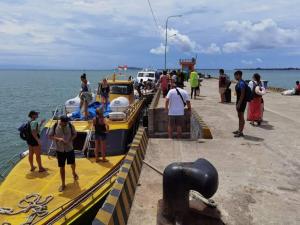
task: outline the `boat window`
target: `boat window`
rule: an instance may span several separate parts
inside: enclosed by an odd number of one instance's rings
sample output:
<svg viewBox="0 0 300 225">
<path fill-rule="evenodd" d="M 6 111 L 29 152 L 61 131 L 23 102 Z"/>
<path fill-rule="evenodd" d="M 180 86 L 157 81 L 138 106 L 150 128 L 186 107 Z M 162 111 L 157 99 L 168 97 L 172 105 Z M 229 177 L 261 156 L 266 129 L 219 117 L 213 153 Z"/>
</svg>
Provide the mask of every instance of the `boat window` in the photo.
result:
<svg viewBox="0 0 300 225">
<path fill-rule="evenodd" d="M 149 77 L 154 78 L 155 74 L 153 73 L 140 73 L 139 72 L 138 77 Z"/>
<path fill-rule="evenodd" d="M 115 85 L 110 85 L 110 93 L 113 94 L 128 95 L 132 93 L 133 91 L 133 86 L 131 85 L 113 84 Z"/>
</svg>

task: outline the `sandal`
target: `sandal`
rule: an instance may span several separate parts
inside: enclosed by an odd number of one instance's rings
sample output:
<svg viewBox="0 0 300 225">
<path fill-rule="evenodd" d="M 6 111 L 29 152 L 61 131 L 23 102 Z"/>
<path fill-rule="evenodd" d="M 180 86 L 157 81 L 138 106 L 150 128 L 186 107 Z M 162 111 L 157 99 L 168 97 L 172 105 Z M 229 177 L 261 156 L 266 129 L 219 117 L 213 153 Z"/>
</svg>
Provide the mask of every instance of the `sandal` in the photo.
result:
<svg viewBox="0 0 300 225">
<path fill-rule="evenodd" d="M 238 134 L 239 132 L 239 130 L 237 130 L 231 133 L 235 134 Z"/>
<path fill-rule="evenodd" d="M 73 176 L 74 180 L 78 180 L 79 178 L 80 177 L 76 174 L 74 175 Z"/>
<path fill-rule="evenodd" d="M 60 186 L 58 190 L 59 192 L 63 192 L 65 190 L 66 186 L 65 185 L 61 185 L 63 186 Z"/>
<path fill-rule="evenodd" d="M 31 172 L 35 171 L 36 167 L 35 166 L 30 169 Z"/>
<path fill-rule="evenodd" d="M 40 168 L 38 172 L 40 172 L 41 173 L 46 171 L 46 169 L 45 168 L 41 168 L 41 170 Z"/>
<path fill-rule="evenodd" d="M 244 137 L 244 136 L 243 132 L 240 132 L 236 134 L 235 133 L 234 137 L 239 138 L 240 137 Z"/>
</svg>

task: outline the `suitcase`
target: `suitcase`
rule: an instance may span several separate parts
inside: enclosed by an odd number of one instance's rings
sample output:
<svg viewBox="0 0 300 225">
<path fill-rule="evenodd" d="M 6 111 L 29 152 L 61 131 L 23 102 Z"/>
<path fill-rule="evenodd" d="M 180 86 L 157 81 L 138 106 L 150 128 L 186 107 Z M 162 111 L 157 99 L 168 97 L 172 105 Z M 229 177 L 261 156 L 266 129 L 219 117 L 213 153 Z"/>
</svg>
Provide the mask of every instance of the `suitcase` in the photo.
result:
<svg viewBox="0 0 300 225">
<path fill-rule="evenodd" d="M 231 101 L 231 90 L 229 87 L 227 90 L 226 88 L 225 95 L 225 102 L 230 103 Z"/>
</svg>

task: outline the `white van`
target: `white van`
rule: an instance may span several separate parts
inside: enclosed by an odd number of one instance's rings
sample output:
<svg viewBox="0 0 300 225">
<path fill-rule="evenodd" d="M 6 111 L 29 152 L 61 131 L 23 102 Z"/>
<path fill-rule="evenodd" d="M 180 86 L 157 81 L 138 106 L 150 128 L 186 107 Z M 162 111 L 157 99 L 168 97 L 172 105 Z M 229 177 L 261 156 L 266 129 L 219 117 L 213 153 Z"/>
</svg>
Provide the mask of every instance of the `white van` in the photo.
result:
<svg viewBox="0 0 300 225">
<path fill-rule="evenodd" d="M 140 82 L 141 79 L 143 79 L 143 81 L 147 81 L 150 80 L 154 82 L 155 82 L 155 73 L 157 73 L 153 70 L 144 70 L 139 72 L 138 71 L 137 78 L 137 82 Z"/>
</svg>

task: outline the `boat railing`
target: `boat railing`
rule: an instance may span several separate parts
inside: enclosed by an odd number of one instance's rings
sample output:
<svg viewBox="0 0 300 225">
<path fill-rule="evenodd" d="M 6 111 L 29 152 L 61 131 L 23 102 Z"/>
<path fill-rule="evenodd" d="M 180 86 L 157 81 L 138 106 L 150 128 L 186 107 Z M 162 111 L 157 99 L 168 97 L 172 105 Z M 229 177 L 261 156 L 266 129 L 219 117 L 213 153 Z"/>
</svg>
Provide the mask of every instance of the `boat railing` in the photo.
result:
<svg viewBox="0 0 300 225">
<path fill-rule="evenodd" d="M 18 162 L 22 159 L 27 155 L 28 155 L 29 151 L 27 149 L 27 151 L 17 154 L 16 154 L 13 156 L 5 163 L 0 167 L 0 181 L 3 181 L 5 178 Z"/>
<path fill-rule="evenodd" d="M 125 113 L 126 113 L 126 121 L 129 120 L 136 111 L 137 108 L 141 106 L 139 105 L 142 104 L 143 100 L 139 101 L 138 101 L 133 104 L 127 109 Z"/>
</svg>

